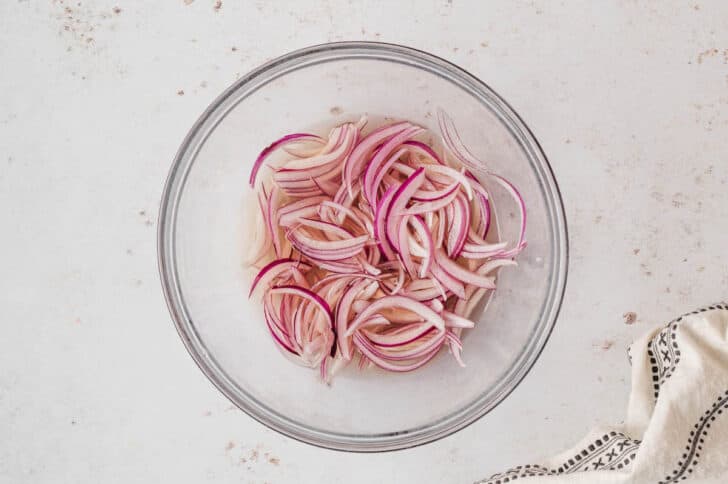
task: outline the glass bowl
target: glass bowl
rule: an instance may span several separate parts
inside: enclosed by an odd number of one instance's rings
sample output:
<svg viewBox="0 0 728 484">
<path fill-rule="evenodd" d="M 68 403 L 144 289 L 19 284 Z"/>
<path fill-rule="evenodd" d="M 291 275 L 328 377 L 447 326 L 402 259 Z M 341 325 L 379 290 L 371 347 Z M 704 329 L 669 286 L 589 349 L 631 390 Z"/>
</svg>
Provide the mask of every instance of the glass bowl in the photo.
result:
<svg viewBox="0 0 728 484">
<path fill-rule="evenodd" d="M 535 137 L 510 106 L 485 84 L 461 68 L 430 54 L 398 45 L 364 42 L 342 42 L 310 47 L 274 59 L 245 76 L 219 96 L 193 126 L 176 155 L 162 197 L 158 238 L 159 265 L 164 293 L 179 334 L 196 363 L 216 387 L 246 413 L 271 428 L 296 439 L 327 448 L 351 451 L 380 451 L 400 449 L 434 441 L 468 425 L 490 411 L 516 387 L 535 362 L 549 337 L 561 304 L 567 273 L 567 232 L 561 198 L 549 165 Z M 321 382 L 316 371 L 294 365 L 278 352 L 264 325 L 261 304 L 247 298 L 251 275 L 243 263 L 250 224 L 252 193 L 247 181 L 253 161 L 264 146 L 286 133 L 321 128 L 357 118 L 362 114 L 407 119 L 438 134 L 436 109 L 443 108 L 451 116 L 468 148 L 520 189 L 528 209 L 527 248 L 518 258 L 519 267 L 501 271 L 498 287 L 486 310 L 474 318 L 478 326 L 463 336 L 465 368 L 460 368 L 445 349 L 431 363 L 412 373 L 394 374 L 376 370 L 348 371 L 336 376 L 330 386 Z M 502 238 L 513 241 L 518 227 L 514 206 L 506 194 L 494 191 Z"/>
</svg>

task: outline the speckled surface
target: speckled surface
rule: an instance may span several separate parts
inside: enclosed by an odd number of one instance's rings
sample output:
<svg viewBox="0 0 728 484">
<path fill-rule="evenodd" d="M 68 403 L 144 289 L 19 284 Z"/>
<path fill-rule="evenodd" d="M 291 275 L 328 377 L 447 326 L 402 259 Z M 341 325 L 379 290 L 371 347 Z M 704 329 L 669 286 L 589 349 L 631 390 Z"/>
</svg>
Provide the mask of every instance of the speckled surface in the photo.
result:
<svg viewBox="0 0 728 484">
<path fill-rule="evenodd" d="M 510 465 L 529 461 L 568 445 L 594 424 L 621 421 L 629 388 L 626 344 L 649 326 L 695 306 L 726 298 L 728 283 L 728 4 L 724 2 L 405 2 L 249 2 L 202 0 L 147 2 L 5 0 L 0 7 L 0 184 L 2 337 L 0 351 L 0 483 L 50 483 L 209 482 L 268 483 L 469 482 Z M 563 311 L 548 347 L 522 385 L 491 414 L 456 435 L 424 447 L 383 455 L 351 455 L 318 449 L 284 438 L 237 411 L 210 385 L 187 354 L 170 321 L 158 283 L 155 247 L 156 212 L 162 185 L 176 148 L 197 116 L 220 91 L 251 68 L 288 50 L 327 41 L 355 39 L 379 40 L 407 44 L 450 59 L 484 79 L 517 109 L 542 143 L 561 186 L 570 227 L 571 265 Z"/>
</svg>

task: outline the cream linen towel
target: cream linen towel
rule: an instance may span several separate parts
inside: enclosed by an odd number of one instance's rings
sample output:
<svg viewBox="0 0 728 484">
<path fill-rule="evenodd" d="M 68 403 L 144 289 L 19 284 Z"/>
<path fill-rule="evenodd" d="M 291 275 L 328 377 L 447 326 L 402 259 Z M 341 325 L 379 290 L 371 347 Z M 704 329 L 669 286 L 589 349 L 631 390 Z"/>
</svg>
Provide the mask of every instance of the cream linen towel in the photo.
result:
<svg viewBox="0 0 728 484">
<path fill-rule="evenodd" d="M 572 449 L 536 465 L 520 466 L 478 482 L 482 484 L 502 484 L 514 482 L 528 484 L 672 483 L 676 482 L 728 484 L 728 304 L 722 303 L 694 311 L 679 317 L 663 327 L 656 328 L 633 343 L 628 351 L 632 365 L 632 388 L 625 424 L 609 429 L 596 429 Z"/>
</svg>

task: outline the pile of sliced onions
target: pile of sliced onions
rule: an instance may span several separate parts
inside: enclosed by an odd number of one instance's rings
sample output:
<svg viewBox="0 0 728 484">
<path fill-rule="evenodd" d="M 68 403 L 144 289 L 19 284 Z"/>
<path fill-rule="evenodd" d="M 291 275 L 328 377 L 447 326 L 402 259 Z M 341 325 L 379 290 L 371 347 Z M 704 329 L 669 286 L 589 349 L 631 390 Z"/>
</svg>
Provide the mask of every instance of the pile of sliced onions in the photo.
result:
<svg viewBox="0 0 728 484">
<path fill-rule="evenodd" d="M 451 166 L 424 140 L 425 130 L 406 121 L 385 125 L 363 135 L 366 118 L 333 128 L 326 139 L 306 132 L 287 135 L 264 148 L 254 163 L 249 182 L 257 191 L 260 216 L 251 264 L 260 268 L 249 292 L 262 297 L 265 321 L 272 337 L 283 353 L 299 364 L 320 369 L 323 379 L 358 356 L 360 368 L 370 364 L 395 372 L 411 371 L 427 363 L 446 345 L 461 366 L 461 331 L 475 326 L 468 318 L 479 301 L 495 287 L 495 272 L 502 266 L 515 265 L 514 257 L 525 247 L 526 212 L 522 197 L 510 182 L 491 172 L 466 149 L 446 114 L 439 112 L 443 142 L 462 167 Z M 477 172 L 501 186 L 516 200 L 521 220 L 520 235 L 515 245 L 491 239 L 492 206 L 488 192 L 471 172 Z M 259 171 L 266 165 L 273 173 L 261 183 Z M 284 159 L 271 161 L 272 153 L 284 149 Z"/>
</svg>

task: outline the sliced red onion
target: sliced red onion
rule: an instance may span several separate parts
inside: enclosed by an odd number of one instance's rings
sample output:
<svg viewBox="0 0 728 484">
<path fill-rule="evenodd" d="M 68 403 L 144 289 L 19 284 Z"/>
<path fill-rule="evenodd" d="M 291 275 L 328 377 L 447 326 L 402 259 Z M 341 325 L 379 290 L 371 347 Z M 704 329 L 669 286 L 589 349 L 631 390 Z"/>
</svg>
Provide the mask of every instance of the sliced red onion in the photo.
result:
<svg viewBox="0 0 728 484">
<path fill-rule="evenodd" d="M 428 305 L 435 311 L 441 314 L 444 309 L 444 306 L 442 302 L 438 299 L 432 299 L 434 300 L 428 302 Z"/>
<path fill-rule="evenodd" d="M 420 202 L 425 202 L 436 201 L 441 200 L 450 196 L 457 191 L 460 185 L 459 182 L 455 182 L 441 190 L 419 190 L 412 196 L 412 200 Z M 426 212 L 431 214 L 431 211 Z"/>
<path fill-rule="evenodd" d="M 443 311 L 443 316 L 446 326 L 450 327 L 461 328 L 472 328 L 475 326 L 474 322 L 468 319 L 451 312 Z"/>
<path fill-rule="evenodd" d="M 413 140 L 409 140 L 402 143 L 411 148 L 414 152 L 422 154 L 430 158 L 440 165 L 446 165 L 442 160 L 431 147 L 426 144 L 419 141 Z"/>
<path fill-rule="evenodd" d="M 305 133 L 293 133 L 285 136 L 277 140 L 272 143 L 262 151 L 254 162 L 249 181 L 250 186 L 254 187 L 257 174 L 260 168 L 268 157 L 277 149 L 294 142 L 299 143 L 303 141 L 319 141 L 322 139 L 316 135 Z"/>
<path fill-rule="evenodd" d="M 447 272 L 440 265 L 437 256 L 436 256 L 431 265 L 430 271 L 436 280 L 445 288 L 461 299 L 465 299 L 465 287 L 461 281 Z M 442 249 L 438 249 L 436 253 Z"/>
<path fill-rule="evenodd" d="M 444 197 L 431 201 L 412 204 L 412 206 L 401 212 L 401 215 L 414 215 L 423 214 L 429 212 L 434 212 L 451 204 L 458 194 L 457 189 Z"/>
<path fill-rule="evenodd" d="M 391 331 L 379 333 L 364 330 L 363 333 L 374 345 L 382 347 L 400 347 L 412 343 L 428 333 L 435 331 L 435 328 L 426 323 L 412 323 Z"/>
<path fill-rule="evenodd" d="M 377 202 L 377 192 L 385 175 L 391 167 L 407 150 L 402 148 L 394 152 L 381 166 L 375 164 L 375 159 L 368 166 L 363 178 L 363 192 L 370 206 L 376 206 Z M 376 157 L 380 157 L 378 153 Z"/>
<path fill-rule="evenodd" d="M 336 148 L 330 152 L 303 159 L 293 160 L 286 163 L 281 171 L 288 170 L 295 170 L 308 171 L 314 168 L 323 166 L 327 166 L 336 161 L 340 161 L 353 149 L 356 138 L 356 128 L 352 125 L 343 125 L 338 134 L 338 138 Z"/>
<path fill-rule="evenodd" d="M 434 326 L 440 329 L 444 329 L 445 325 L 444 321 L 441 316 L 425 305 L 419 302 L 404 296 L 385 296 L 376 300 L 353 320 L 346 331 L 345 335 L 350 336 L 361 326 L 368 316 L 387 308 L 401 308 L 417 314 Z"/>
<path fill-rule="evenodd" d="M 293 347 L 288 339 L 287 335 L 281 333 L 281 329 L 279 326 L 275 326 L 268 311 L 264 310 L 264 319 L 271 335 L 278 344 L 287 351 L 295 355 L 298 355 L 298 353 Z"/>
<path fill-rule="evenodd" d="M 365 340 L 369 350 L 378 357 L 393 362 L 410 360 L 422 357 L 438 349 L 444 343 L 447 333 L 444 331 L 440 332 L 432 331 L 421 335 L 413 341 L 406 345 L 394 346 L 376 346 Z"/>
<path fill-rule="evenodd" d="M 507 242 L 501 242 L 493 244 L 476 244 L 465 242 L 461 256 L 468 258 L 484 258 L 495 257 L 504 252 Z"/>
<path fill-rule="evenodd" d="M 447 336 L 448 343 L 452 354 L 454 358 L 460 367 L 464 368 L 466 365 L 462 359 L 461 355 L 462 349 L 462 344 L 459 338 L 459 334 L 462 329 L 460 328 L 455 328 L 452 332 L 448 331 Z"/>
<path fill-rule="evenodd" d="M 362 271 L 362 267 L 355 263 L 336 261 L 316 260 L 314 265 L 318 268 L 337 274 L 354 274 Z"/>
<path fill-rule="evenodd" d="M 484 163 L 472 154 L 463 143 L 460 138 L 451 119 L 444 111 L 440 110 L 438 114 L 441 129 L 445 143 L 449 150 L 467 167 L 486 174 L 493 178 L 498 184 L 502 186 L 517 203 L 520 214 L 521 222 L 518 241 L 514 247 L 499 256 L 508 258 L 512 257 L 521 252 L 526 245 L 525 237 L 526 221 L 526 210 L 525 203 L 520 193 L 513 184 L 501 176 L 489 171 Z"/>
<path fill-rule="evenodd" d="M 386 191 L 376 207 L 374 218 L 374 235 L 380 249 L 385 256 L 387 260 L 394 260 L 396 259 L 392 245 L 386 234 L 386 225 L 387 217 L 393 197 L 397 192 L 397 187 L 393 186 Z"/>
<path fill-rule="evenodd" d="M 368 219 L 360 217 L 355 210 L 335 202 L 327 200 L 320 203 L 318 210 L 318 213 L 321 218 L 326 218 L 323 214 L 327 208 L 334 213 L 342 214 L 348 217 L 363 229 L 370 229 L 371 227 L 371 223 Z M 343 224 L 343 219 L 336 217 L 339 225 Z"/>
<path fill-rule="evenodd" d="M 448 229 L 446 244 L 447 253 L 450 258 L 455 259 L 460 255 L 465 244 L 468 233 L 468 224 L 470 220 L 470 210 L 469 203 L 463 198 L 462 194 L 458 194 L 450 207 L 451 211 L 450 223 Z"/>
<path fill-rule="evenodd" d="M 469 271 L 458 264 L 447 256 L 442 249 L 438 249 L 435 253 L 435 259 L 440 267 L 454 278 L 464 283 L 490 289 L 494 289 L 495 287 L 494 279 L 492 277 L 488 277 Z"/>
<path fill-rule="evenodd" d="M 290 285 L 272 287 L 269 292 L 273 295 L 289 295 L 296 296 L 305 300 L 317 307 L 326 320 L 328 325 L 329 331 L 334 337 L 331 342 L 333 344 L 336 329 L 330 307 L 325 300 L 315 293 L 309 290 L 298 286 Z M 294 333 L 298 342 L 301 346 L 304 354 L 301 356 L 308 356 L 316 358 L 316 351 L 317 347 L 320 343 L 320 339 L 308 340 L 304 340 L 304 332 L 309 333 L 308 328 L 302 328 L 303 320 L 300 325 L 294 326 Z M 303 314 L 299 305 L 294 316 L 294 324 L 296 323 L 299 315 Z M 324 356 L 329 354 L 331 350 L 329 345 L 325 350 Z M 319 361 L 315 361 L 316 367 L 320 362 L 320 358 Z M 310 334 L 305 335 L 310 337 Z"/>
<path fill-rule="evenodd" d="M 486 262 L 481 265 L 476 271 L 479 275 L 484 275 L 488 274 L 501 267 L 508 266 L 517 266 L 517 261 L 510 259 L 494 259 Z"/>
<path fill-rule="evenodd" d="M 309 217 L 313 215 L 317 212 L 319 206 L 323 201 L 327 200 L 327 196 L 316 196 L 318 197 L 307 198 L 290 203 L 285 206 L 278 209 L 278 223 L 283 226 L 290 226 L 295 224 L 300 217 Z"/>
<path fill-rule="evenodd" d="M 516 201 L 519 208 L 521 222 L 518 240 L 514 248 L 501 254 L 501 257 L 505 257 L 508 258 L 513 257 L 522 251 L 526 247 L 525 233 L 527 216 L 525 203 L 519 191 L 515 187 L 514 185 L 499 175 L 491 174 L 495 181 L 506 189 L 506 190 Z"/>
<path fill-rule="evenodd" d="M 353 193 L 351 189 L 354 179 L 360 175 L 366 162 L 366 156 L 371 153 L 374 148 L 389 138 L 398 134 L 412 125 L 406 122 L 402 122 L 394 125 L 381 127 L 370 134 L 359 143 L 346 160 L 343 169 L 343 181 L 345 185 L 349 190 L 349 196 L 353 199 Z"/>
<path fill-rule="evenodd" d="M 368 170 L 369 180 L 365 175 L 363 183 L 363 188 L 365 196 L 371 206 L 376 206 L 375 193 L 376 189 L 384 173 L 380 173 L 380 168 L 384 169 L 388 168 L 387 165 L 381 167 L 382 163 L 404 142 L 412 138 L 424 130 L 417 126 L 412 126 L 393 136 L 383 144 L 369 163 L 370 170 Z M 391 166 L 399 157 L 396 152 L 387 162 Z M 404 153 L 405 149 L 400 151 Z"/>
<path fill-rule="evenodd" d="M 341 353 L 345 359 L 351 359 L 353 354 L 351 350 L 350 339 L 345 335 L 348 328 L 349 318 L 351 307 L 355 300 L 366 286 L 369 281 L 359 281 L 353 285 L 343 293 L 338 305 L 336 315 L 336 320 L 337 332 L 339 336 L 338 342 Z"/>
<path fill-rule="evenodd" d="M 385 234 L 392 246 L 397 250 L 399 245 L 393 243 L 397 238 L 397 230 L 403 215 L 404 210 L 411 197 L 419 188 L 424 180 L 424 169 L 420 167 L 402 183 L 394 194 L 388 208 L 385 218 Z"/>
<path fill-rule="evenodd" d="M 407 364 L 394 364 L 378 356 L 372 352 L 372 348 L 361 335 L 355 335 L 354 342 L 362 353 L 369 360 L 377 366 L 383 369 L 396 372 L 405 372 L 412 371 L 422 366 L 431 360 L 436 355 L 440 348 L 437 348 L 427 355 L 420 359 Z"/>
<path fill-rule="evenodd" d="M 434 243 L 432 237 L 432 235 L 424 221 L 420 216 L 410 217 L 411 223 L 416 233 L 419 237 L 421 242 L 423 243 L 423 247 L 426 251 L 427 255 L 423 257 L 418 274 L 420 279 L 424 279 L 429 271 L 430 269 L 434 253 Z"/>
<path fill-rule="evenodd" d="M 516 263 L 512 259 L 525 245 L 525 205 L 517 189 L 507 180 L 492 173 L 463 145 L 450 118 L 440 116 L 444 144 L 455 158 L 470 171 L 448 165 L 428 144 L 412 139 L 424 130 L 407 122 L 380 127 L 365 137 L 360 134 L 367 118 L 335 127 L 326 140 L 303 132 L 282 138 L 265 148 L 254 164 L 250 182 L 255 187 L 256 175 L 272 152 L 282 147 L 292 158 L 273 164 L 272 184 L 260 184 L 257 246 L 254 261 L 268 261 L 255 278 L 250 293 L 262 286 L 264 320 L 274 342 L 285 356 L 295 362 L 318 369 L 324 381 L 358 354 L 360 367 L 372 365 L 391 371 L 411 371 L 425 364 L 445 345 L 463 367 L 461 332 L 475 326 L 469 315 L 495 284 L 496 270 Z M 503 241 L 486 242 L 493 208 L 488 191 L 472 173 L 483 173 L 515 199 L 521 213 L 521 231 L 512 249 Z"/>
<path fill-rule="evenodd" d="M 435 165 L 426 165 L 426 170 L 428 177 L 433 177 L 433 174 L 443 175 L 451 180 L 457 181 L 463 188 L 468 197 L 468 201 L 473 199 L 473 190 L 471 185 L 472 181 L 464 174 L 454 169 L 447 166 Z"/>
<path fill-rule="evenodd" d="M 330 241 L 334 239 L 329 236 L 333 235 L 345 240 L 354 238 L 355 234 L 340 226 L 329 222 L 317 220 L 309 218 L 301 217 L 298 221 L 298 225 L 291 228 L 290 231 L 295 231 L 301 227 L 309 227 L 318 230 L 324 234 L 324 237 Z"/>
<path fill-rule="evenodd" d="M 277 259 L 268 264 L 260 270 L 253 281 L 249 294 L 249 298 L 252 295 L 256 287 L 261 284 L 266 286 L 271 284 L 278 277 L 294 268 L 301 267 L 306 269 L 310 268 L 310 266 L 302 262 L 291 259 Z"/>
<path fill-rule="evenodd" d="M 470 184 L 476 193 L 477 204 L 479 209 L 480 215 L 479 219 L 477 221 L 477 226 L 475 229 L 483 239 L 487 235 L 491 220 L 491 205 L 489 199 L 489 194 L 476 178 L 469 172 L 464 173 L 470 180 Z"/>
<path fill-rule="evenodd" d="M 327 180 L 320 178 L 313 178 L 312 180 L 320 192 L 330 197 L 334 195 L 337 191 L 339 187 L 335 182 Z"/>
<path fill-rule="evenodd" d="M 411 250 L 409 246 L 409 238 L 408 217 L 400 219 L 397 238 L 397 245 L 399 248 L 398 256 L 410 277 L 414 277 L 418 272 L 411 254 Z"/>
<path fill-rule="evenodd" d="M 341 240 L 323 240 L 317 239 L 301 231 L 289 230 L 287 236 L 292 245 L 300 252 L 312 259 L 323 261 L 339 261 L 351 258 L 360 253 L 364 246 L 370 240 L 367 235 Z"/>
</svg>

